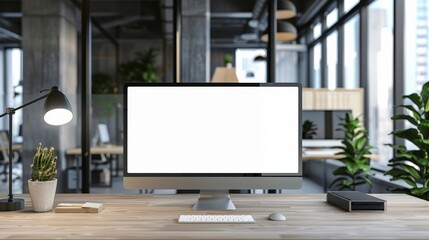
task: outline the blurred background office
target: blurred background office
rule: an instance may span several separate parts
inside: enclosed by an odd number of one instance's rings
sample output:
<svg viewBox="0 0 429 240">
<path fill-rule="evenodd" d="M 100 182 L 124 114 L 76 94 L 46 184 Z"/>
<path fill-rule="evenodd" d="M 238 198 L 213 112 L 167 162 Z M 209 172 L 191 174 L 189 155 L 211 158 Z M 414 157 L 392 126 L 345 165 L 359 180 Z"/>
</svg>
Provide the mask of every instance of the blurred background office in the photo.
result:
<svg viewBox="0 0 429 240">
<path fill-rule="evenodd" d="M 58 192 L 80 192 L 82 183 L 81 169 L 82 159 L 78 152 L 73 151 L 81 145 L 81 112 L 88 107 L 90 111 L 90 130 L 91 146 L 95 147 L 91 164 L 91 192 L 131 192 L 122 188 L 122 153 L 119 148 L 123 145 L 122 84 L 127 81 L 170 83 L 175 82 L 207 82 L 225 79 L 235 82 L 299 82 L 308 89 L 327 89 L 334 92 L 346 89 L 363 89 L 361 113 L 364 125 L 369 133 L 370 144 L 376 147 L 373 152 L 379 159 L 371 163 L 374 171 L 381 173 L 373 190 L 384 189 L 382 173 L 387 167 L 388 160 L 393 156 L 393 150 L 385 145 L 397 141 L 388 133 L 402 126 L 390 119 L 394 113 L 393 106 L 402 103 L 401 95 L 418 91 L 428 79 L 429 65 L 429 17 L 429 0 L 305 0 L 277 1 L 278 9 L 287 12 L 286 17 L 278 13 L 276 46 L 275 75 L 268 79 L 269 49 L 266 32 L 269 27 L 270 14 L 267 4 L 270 0 L 90 0 L 90 80 L 90 106 L 82 105 L 82 50 L 82 0 L 1 0 L 0 5 L 0 73 L 2 81 L 0 85 L 0 110 L 19 105 L 40 95 L 40 91 L 56 84 L 67 95 L 76 114 L 71 124 L 59 128 L 46 125 L 41 118 L 41 102 L 15 113 L 13 125 L 13 144 L 16 150 L 14 161 L 14 193 L 27 192 L 26 182 L 29 177 L 29 166 L 37 144 L 41 142 L 46 146 L 54 146 L 59 157 Z M 322 161 L 304 161 L 305 185 L 303 191 L 321 193 L 323 182 L 328 183 L 337 163 L 326 159 Z M 308 120 L 315 122 L 329 119 L 329 112 L 338 110 L 307 107 Z M 3 150 L 0 156 L 1 171 L 0 182 L 5 183 L 9 159 Z M 339 139 L 336 135 L 323 132 L 315 137 L 320 140 Z M 0 130 L 7 130 L 8 118 L 1 118 Z M 318 123 L 319 132 L 336 121 Z M 5 193 L 7 184 L 1 184 L 0 192 Z M 7 146 L 7 142 L 0 141 L 1 147 Z M 353 111 L 351 107 L 340 111 Z"/>
</svg>

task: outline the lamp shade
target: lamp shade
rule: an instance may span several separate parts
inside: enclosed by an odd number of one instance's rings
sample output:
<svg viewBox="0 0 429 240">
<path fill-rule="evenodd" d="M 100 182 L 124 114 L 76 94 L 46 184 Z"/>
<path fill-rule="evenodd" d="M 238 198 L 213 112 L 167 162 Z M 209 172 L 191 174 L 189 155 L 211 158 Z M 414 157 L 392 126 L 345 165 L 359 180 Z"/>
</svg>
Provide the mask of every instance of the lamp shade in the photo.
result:
<svg viewBox="0 0 429 240">
<path fill-rule="evenodd" d="M 277 29 L 276 40 L 279 41 L 292 41 L 296 39 L 297 37 L 297 31 L 293 24 L 290 23 L 285 21 L 278 21 L 277 24 Z M 268 33 L 267 31 L 262 35 L 261 40 L 265 42 L 268 42 Z"/>
<path fill-rule="evenodd" d="M 276 3 L 278 4 L 277 7 L 276 18 L 279 19 L 288 19 L 292 18 L 296 16 L 296 8 L 294 4 L 290 1 L 288 0 L 280 0 Z"/>
<path fill-rule="evenodd" d="M 257 56 L 252 60 L 255 62 L 261 62 L 266 61 L 266 57 L 262 56 L 263 55 L 259 55 Z"/>
<path fill-rule="evenodd" d="M 65 124 L 71 121 L 73 117 L 70 104 L 66 97 L 63 93 L 59 91 L 57 87 L 52 87 L 50 92 L 45 102 L 44 107 L 44 121 L 51 125 L 57 126 Z"/>
</svg>

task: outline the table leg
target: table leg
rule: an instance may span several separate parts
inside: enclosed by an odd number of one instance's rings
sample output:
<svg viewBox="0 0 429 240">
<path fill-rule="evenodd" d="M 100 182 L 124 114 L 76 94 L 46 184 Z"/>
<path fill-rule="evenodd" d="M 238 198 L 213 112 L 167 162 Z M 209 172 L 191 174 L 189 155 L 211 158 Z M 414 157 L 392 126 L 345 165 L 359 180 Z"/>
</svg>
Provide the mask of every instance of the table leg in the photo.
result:
<svg viewBox="0 0 429 240">
<path fill-rule="evenodd" d="M 113 158 L 114 154 L 110 154 L 109 159 L 109 165 L 110 169 L 109 174 L 110 175 L 109 178 L 109 183 L 108 185 L 111 189 L 112 185 L 112 179 L 113 165 L 112 167 L 113 163 Z"/>
<path fill-rule="evenodd" d="M 323 190 L 325 194 L 327 191 L 327 164 L 326 159 L 323 159 Z"/>
</svg>

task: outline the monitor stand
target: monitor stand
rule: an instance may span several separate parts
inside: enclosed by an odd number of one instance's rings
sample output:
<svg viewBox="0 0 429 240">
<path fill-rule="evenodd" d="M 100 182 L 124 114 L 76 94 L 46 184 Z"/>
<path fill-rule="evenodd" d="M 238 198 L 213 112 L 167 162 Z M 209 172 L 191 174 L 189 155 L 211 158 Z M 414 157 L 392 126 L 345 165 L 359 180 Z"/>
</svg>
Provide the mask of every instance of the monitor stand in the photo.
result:
<svg viewBox="0 0 429 240">
<path fill-rule="evenodd" d="M 231 199 L 229 194 L 229 190 L 200 190 L 199 198 L 195 204 L 192 209 L 195 210 L 217 210 L 221 211 L 226 210 L 235 210 L 236 208 Z"/>
</svg>

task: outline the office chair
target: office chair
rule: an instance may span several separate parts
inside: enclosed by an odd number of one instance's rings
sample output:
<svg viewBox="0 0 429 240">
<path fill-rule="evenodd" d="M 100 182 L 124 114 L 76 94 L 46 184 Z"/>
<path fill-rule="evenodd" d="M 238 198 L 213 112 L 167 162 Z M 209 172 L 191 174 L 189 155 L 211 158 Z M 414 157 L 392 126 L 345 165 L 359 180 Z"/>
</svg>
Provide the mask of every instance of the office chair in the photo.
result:
<svg viewBox="0 0 429 240">
<path fill-rule="evenodd" d="M 1 181 L 3 182 L 7 182 L 9 172 L 9 168 L 8 164 L 10 163 L 9 158 L 8 152 L 7 148 L 9 144 L 8 137 L 8 131 L 2 130 L 4 131 L 0 131 L 0 145 L 1 149 L 0 160 L 1 169 L 0 176 L 2 176 Z M 13 154 L 12 162 L 13 166 L 12 174 L 12 180 L 14 181 L 20 179 L 20 174 L 17 173 L 13 171 L 19 169 L 17 168 L 18 166 L 14 163 L 18 162 L 19 158 L 19 153 L 14 151 Z"/>
<path fill-rule="evenodd" d="M 106 124 L 100 123 L 98 126 L 96 136 L 96 141 L 97 145 L 101 145 L 99 146 L 110 144 L 110 139 L 107 126 Z M 100 170 L 101 165 L 102 166 L 110 166 L 107 164 L 111 164 L 113 163 L 108 161 L 108 156 L 105 155 L 107 154 L 93 154 L 91 159 L 94 166 L 94 170 L 93 168 L 94 173 L 103 171 L 102 167 Z M 92 174 L 93 178 L 91 179 L 93 184 L 100 184 L 100 178 L 99 174 Z M 111 179 L 108 180 L 111 181 Z"/>
</svg>

